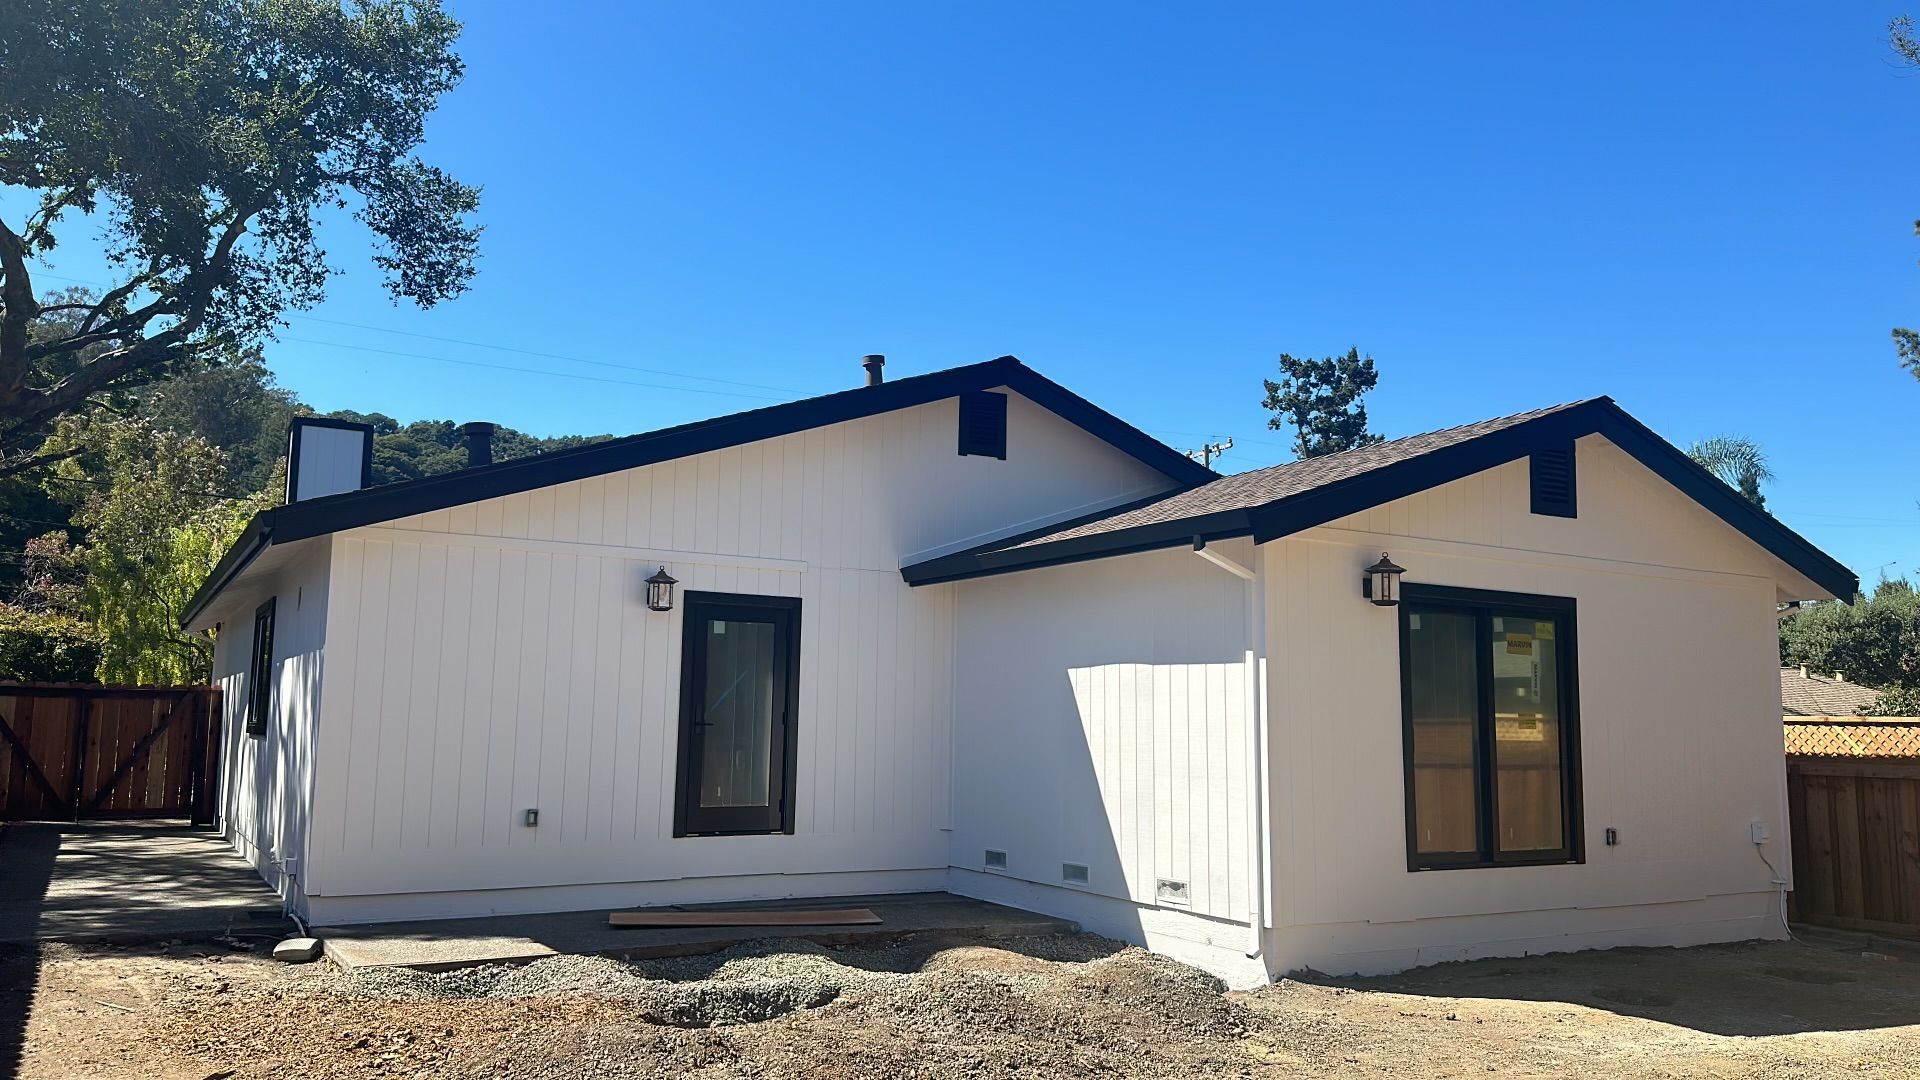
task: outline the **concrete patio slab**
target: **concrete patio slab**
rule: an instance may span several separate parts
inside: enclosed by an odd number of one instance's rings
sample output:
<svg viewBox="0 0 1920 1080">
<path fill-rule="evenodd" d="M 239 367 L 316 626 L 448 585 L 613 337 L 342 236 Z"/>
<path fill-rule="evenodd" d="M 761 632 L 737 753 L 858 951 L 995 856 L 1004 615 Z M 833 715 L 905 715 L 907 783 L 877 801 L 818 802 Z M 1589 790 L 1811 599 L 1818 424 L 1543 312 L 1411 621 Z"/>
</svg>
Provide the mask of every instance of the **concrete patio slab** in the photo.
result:
<svg viewBox="0 0 1920 1080">
<path fill-rule="evenodd" d="M 523 963 L 554 955 L 597 955 L 628 959 L 699 954 L 716 951 L 742 941 L 786 937 L 829 945 L 883 940 L 923 931 L 957 931 L 1004 937 L 1063 933 L 1076 929 L 1071 922 L 945 893 L 925 893 L 800 899 L 713 905 L 680 905 L 671 910 L 768 910 L 867 907 L 882 918 L 877 925 L 781 927 L 617 928 L 607 925 L 608 909 L 561 913 L 497 916 L 314 929 L 326 942 L 326 955 L 343 968 L 406 967 L 430 971 L 499 963 Z"/>
<path fill-rule="evenodd" d="M 133 822 L 17 823 L 0 824 L 0 943 L 45 940 L 147 940 L 219 933 L 230 929 L 273 934 L 282 927 L 280 900 L 219 834 L 172 823 Z"/>
</svg>

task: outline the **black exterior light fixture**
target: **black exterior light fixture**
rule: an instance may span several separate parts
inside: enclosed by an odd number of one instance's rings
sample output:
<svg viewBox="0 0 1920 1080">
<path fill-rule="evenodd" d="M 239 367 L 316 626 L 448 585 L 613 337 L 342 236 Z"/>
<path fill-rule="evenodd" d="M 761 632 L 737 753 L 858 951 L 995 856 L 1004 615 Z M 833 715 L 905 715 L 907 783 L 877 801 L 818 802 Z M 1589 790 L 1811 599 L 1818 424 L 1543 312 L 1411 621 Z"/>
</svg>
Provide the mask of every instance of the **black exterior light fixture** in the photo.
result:
<svg viewBox="0 0 1920 1080">
<path fill-rule="evenodd" d="M 664 612 L 672 610 L 673 604 L 673 590 L 678 581 L 668 573 L 663 564 L 657 572 L 645 580 L 647 591 L 647 605 L 650 610 Z"/>
<path fill-rule="evenodd" d="M 1400 579 L 1405 570 L 1391 561 L 1387 553 L 1383 552 L 1379 561 L 1367 568 L 1363 580 L 1363 596 L 1376 605 L 1386 607 L 1395 606 L 1399 603 Z"/>
</svg>

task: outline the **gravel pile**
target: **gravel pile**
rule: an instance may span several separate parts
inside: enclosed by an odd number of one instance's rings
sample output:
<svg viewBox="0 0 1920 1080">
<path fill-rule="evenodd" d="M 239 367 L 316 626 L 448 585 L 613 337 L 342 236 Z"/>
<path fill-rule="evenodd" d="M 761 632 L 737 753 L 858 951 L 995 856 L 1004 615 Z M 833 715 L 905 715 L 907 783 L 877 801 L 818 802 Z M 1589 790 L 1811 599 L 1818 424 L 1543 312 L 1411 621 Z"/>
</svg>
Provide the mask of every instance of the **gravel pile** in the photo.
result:
<svg viewBox="0 0 1920 1080">
<path fill-rule="evenodd" d="M 836 949 L 789 939 L 748 942 L 708 955 L 628 961 L 589 957 L 551 957 L 528 964 L 425 973 L 404 969 L 294 973 L 281 969 L 215 1003 L 194 995 L 175 996 L 159 1027 L 165 1042 L 206 1062 L 249 1061 L 264 1044 L 277 1047 L 276 1061 L 255 1060 L 260 1076 L 301 1073 L 315 1080 L 378 1075 L 544 1080 L 692 1075 L 707 1078 L 924 1077 L 1132 1075 L 1137 1064 L 1154 1061 L 1153 1075 L 1233 1075 L 1242 1068 L 1249 1015 L 1211 976 L 1120 943 L 1082 934 L 1005 940 L 936 933 Z M 256 1018 L 245 1029 L 233 1026 L 235 1014 Z"/>
<path fill-rule="evenodd" d="M 914 966 L 913 949 L 862 950 L 863 965 L 844 964 L 828 950 L 804 942 L 769 940 L 744 943 L 714 954 L 627 962 L 599 957 L 558 956 L 516 966 L 485 966 L 435 973 L 401 969 L 369 969 L 339 975 L 331 990 L 356 998 L 410 1000 L 435 999 L 511 999 L 574 995 L 617 1000 L 630 1007 L 635 1019 L 679 1027 L 705 1027 L 760 1022 L 797 1010 L 823 1007 L 851 988 L 874 988 L 889 979 L 899 979 Z"/>
</svg>

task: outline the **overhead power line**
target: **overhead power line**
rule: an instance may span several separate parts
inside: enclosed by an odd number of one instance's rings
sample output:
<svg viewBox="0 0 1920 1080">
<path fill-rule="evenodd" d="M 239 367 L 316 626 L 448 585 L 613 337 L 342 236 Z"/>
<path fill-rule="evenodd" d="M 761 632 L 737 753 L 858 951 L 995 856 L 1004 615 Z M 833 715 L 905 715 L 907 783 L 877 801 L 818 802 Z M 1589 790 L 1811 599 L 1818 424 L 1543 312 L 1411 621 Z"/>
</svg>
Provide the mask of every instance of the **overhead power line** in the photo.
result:
<svg viewBox="0 0 1920 1080">
<path fill-rule="evenodd" d="M 455 338 L 296 313 L 287 313 L 289 319 L 337 326 L 562 361 L 708 383 L 771 391 L 781 395 L 804 395 L 808 392 L 785 387 L 569 355 L 514 346 Z M 723 394 L 716 390 L 625 380 L 602 378 L 536 368 L 519 367 L 340 343 L 281 336 L 279 340 L 318 345 L 529 374 L 547 375 L 660 390 L 710 394 Z M 100 288 L 108 288 L 102 283 L 42 271 L 39 276 Z M 732 394 L 738 397 L 761 400 L 780 401 L 787 397 L 747 394 Z"/>
</svg>

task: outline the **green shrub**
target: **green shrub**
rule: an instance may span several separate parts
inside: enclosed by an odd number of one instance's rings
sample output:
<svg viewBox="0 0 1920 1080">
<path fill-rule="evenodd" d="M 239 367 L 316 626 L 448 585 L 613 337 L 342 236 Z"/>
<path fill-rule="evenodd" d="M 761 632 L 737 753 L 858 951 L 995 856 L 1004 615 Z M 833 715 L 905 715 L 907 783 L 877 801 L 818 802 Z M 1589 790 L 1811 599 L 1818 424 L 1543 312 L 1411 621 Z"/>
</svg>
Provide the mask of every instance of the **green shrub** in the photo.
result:
<svg viewBox="0 0 1920 1080">
<path fill-rule="evenodd" d="M 0 605 L 0 679 L 24 682 L 96 682 L 96 671 L 100 662 L 101 650 L 93 626 L 70 616 L 29 612 L 7 605 Z"/>
</svg>

